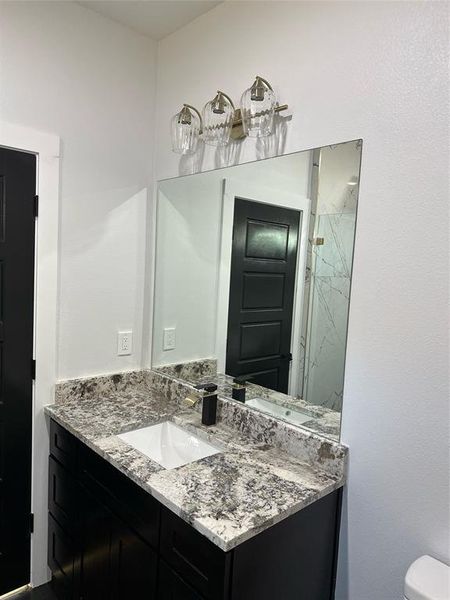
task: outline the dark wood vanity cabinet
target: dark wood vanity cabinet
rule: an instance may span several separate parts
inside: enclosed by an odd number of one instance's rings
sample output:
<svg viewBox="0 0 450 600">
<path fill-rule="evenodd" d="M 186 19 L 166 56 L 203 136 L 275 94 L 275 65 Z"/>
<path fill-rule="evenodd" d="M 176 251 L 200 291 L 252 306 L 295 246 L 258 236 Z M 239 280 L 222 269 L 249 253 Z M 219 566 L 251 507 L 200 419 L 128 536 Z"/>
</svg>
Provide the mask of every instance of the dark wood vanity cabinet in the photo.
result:
<svg viewBox="0 0 450 600">
<path fill-rule="evenodd" d="M 334 596 L 340 504 L 340 492 L 335 492 L 273 526 L 228 552 L 222 550 L 165 507 L 55 422 L 50 422 L 49 494 L 49 561 L 55 593 L 60 600 L 124 600 L 128 599 L 161 600 L 331 600 Z"/>
</svg>

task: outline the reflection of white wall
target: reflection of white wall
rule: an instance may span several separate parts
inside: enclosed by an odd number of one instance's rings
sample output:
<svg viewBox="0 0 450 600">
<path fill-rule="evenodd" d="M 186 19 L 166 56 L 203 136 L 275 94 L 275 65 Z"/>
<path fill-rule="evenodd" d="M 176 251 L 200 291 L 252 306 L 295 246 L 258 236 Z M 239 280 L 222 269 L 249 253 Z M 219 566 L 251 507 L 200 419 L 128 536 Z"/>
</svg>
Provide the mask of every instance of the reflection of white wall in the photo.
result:
<svg viewBox="0 0 450 600">
<path fill-rule="evenodd" d="M 191 176 L 160 182 L 157 215 L 157 226 L 155 288 L 152 361 L 154 366 L 196 359 L 223 356 L 223 344 L 216 348 L 217 329 L 226 333 L 217 337 L 226 341 L 229 279 L 225 284 L 226 293 L 218 291 L 222 206 L 224 181 L 234 181 L 234 189 L 245 195 L 254 194 L 256 189 L 260 201 L 276 203 L 278 193 L 280 204 L 308 212 L 309 202 L 306 198 L 309 190 L 310 152 L 306 152 L 263 162 L 252 163 Z M 176 350 L 163 351 L 163 330 L 168 327 L 176 327 Z M 226 260 L 230 261 L 231 235 L 228 231 L 228 252 Z M 299 298 L 303 292 L 303 276 L 298 291 Z M 300 252 L 299 259 L 302 270 L 304 253 Z M 306 229 L 301 238 L 301 244 L 306 243 Z M 218 313 L 218 293 L 221 300 Z M 308 225 L 304 219 L 303 229 Z"/>
<path fill-rule="evenodd" d="M 403 576 L 410 562 L 425 552 L 449 560 L 448 539 L 448 315 L 448 257 L 444 240 L 448 240 L 448 3 L 440 2 L 225 2 L 162 41 L 159 52 L 157 177 L 178 175 L 180 158 L 171 153 L 167 123 L 178 108 L 181 89 L 188 100 L 201 108 L 219 84 L 236 100 L 258 71 L 272 82 L 281 102 L 288 102 L 293 115 L 280 151 L 289 152 L 362 137 L 364 142 L 343 411 L 343 441 L 350 445 L 350 474 L 341 535 L 337 600 L 393 600 L 402 597 Z M 245 161 L 264 156 L 264 145 L 248 138 L 242 143 L 236 160 Z M 206 148 L 202 169 L 215 164 L 217 154 L 214 148 Z"/>
<path fill-rule="evenodd" d="M 220 224 L 222 198 L 220 177 L 206 175 L 201 178 L 188 177 L 161 183 L 159 189 L 157 215 L 157 235 L 152 364 L 159 365 L 214 356 L 217 294 L 217 269 L 219 256 Z M 163 332 L 166 327 L 176 327 L 176 350 L 163 351 Z"/>
<path fill-rule="evenodd" d="M 61 188 L 59 330 L 58 352 L 59 376 L 65 378 L 137 368 L 141 365 L 141 338 L 143 326 L 144 271 L 146 236 L 145 228 L 147 189 L 151 180 L 152 134 L 156 61 L 156 43 L 73 2 L 38 2 L 0 2 L 0 116 L 2 120 L 57 134 L 61 139 Z M 133 356 L 117 357 L 117 333 L 118 329 L 134 329 Z"/>
<path fill-rule="evenodd" d="M 330 146 L 322 148 L 320 152 L 319 182 L 317 208 L 317 214 L 339 214 L 345 212 L 355 213 L 358 199 L 358 185 L 349 185 L 349 182 L 358 182 L 361 153 L 361 145 L 358 141 L 344 144 Z"/>
</svg>

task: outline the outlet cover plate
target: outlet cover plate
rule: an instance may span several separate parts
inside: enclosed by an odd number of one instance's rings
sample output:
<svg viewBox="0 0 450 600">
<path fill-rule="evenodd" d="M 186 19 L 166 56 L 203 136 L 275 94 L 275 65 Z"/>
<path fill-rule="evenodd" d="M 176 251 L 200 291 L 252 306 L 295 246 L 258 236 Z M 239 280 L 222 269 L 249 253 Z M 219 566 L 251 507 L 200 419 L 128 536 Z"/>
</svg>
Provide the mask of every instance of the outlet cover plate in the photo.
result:
<svg viewBox="0 0 450 600">
<path fill-rule="evenodd" d="M 117 354 L 120 356 L 132 355 L 132 331 L 119 331 L 117 340 L 118 340 L 117 350 Z"/>
<path fill-rule="evenodd" d="M 176 328 L 172 327 L 168 328 L 164 328 L 163 342 L 163 349 L 164 351 L 173 350 L 176 348 Z"/>
</svg>

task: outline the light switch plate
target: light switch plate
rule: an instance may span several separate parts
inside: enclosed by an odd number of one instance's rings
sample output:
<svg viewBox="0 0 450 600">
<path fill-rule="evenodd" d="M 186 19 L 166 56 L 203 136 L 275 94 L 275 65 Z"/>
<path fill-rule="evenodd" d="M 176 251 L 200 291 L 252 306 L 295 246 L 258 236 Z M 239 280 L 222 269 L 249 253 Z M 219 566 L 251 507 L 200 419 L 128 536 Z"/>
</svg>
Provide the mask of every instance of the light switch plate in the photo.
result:
<svg viewBox="0 0 450 600">
<path fill-rule="evenodd" d="M 174 350 L 176 347 L 176 328 L 172 327 L 170 328 L 165 328 L 164 330 L 163 341 L 163 350 L 165 351 L 170 350 Z"/>
<path fill-rule="evenodd" d="M 118 331 L 118 342 L 117 353 L 119 356 L 132 355 L 132 331 Z"/>
</svg>

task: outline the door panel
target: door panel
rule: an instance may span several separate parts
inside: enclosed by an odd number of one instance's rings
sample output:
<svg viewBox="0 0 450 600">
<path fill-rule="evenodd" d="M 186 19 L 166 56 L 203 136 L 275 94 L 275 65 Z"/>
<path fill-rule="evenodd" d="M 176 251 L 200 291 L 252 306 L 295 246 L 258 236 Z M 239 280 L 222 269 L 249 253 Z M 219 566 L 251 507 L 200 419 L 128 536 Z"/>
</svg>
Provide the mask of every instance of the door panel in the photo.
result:
<svg viewBox="0 0 450 600">
<path fill-rule="evenodd" d="M 121 600 L 128 598 L 156 600 L 157 566 L 157 556 L 154 550 L 135 533 L 118 519 L 116 519 L 113 539 L 111 569 L 111 577 L 113 581 L 112 600 Z"/>
<path fill-rule="evenodd" d="M 247 380 L 281 392 L 288 392 L 293 307 L 298 245 L 299 241 L 300 211 L 236 198 L 235 203 L 231 268 L 226 367 L 226 373 L 235 376 L 245 376 Z"/>
<path fill-rule="evenodd" d="M 231 568 L 231 553 L 225 553 L 191 526 L 168 510 L 163 508 L 161 521 L 160 552 L 161 556 L 168 565 L 175 570 L 184 581 L 195 589 L 206 600 L 224 600 L 229 598 L 229 576 Z M 174 595 L 173 597 L 181 600 L 182 596 Z"/>
<path fill-rule="evenodd" d="M 201 596 L 182 579 L 176 572 L 171 569 L 161 560 L 159 566 L 158 600 L 202 600 Z"/>
<path fill-rule="evenodd" d="M 257 221 L 248 219 L 247 224 L 246 247 L 246 257 L 251 258 L 271 260 L 285 261 L 287 254 L 288 248 L 289 226 L 261 221 Z"/>
<path fill-rule="evenodd" d="M 73 538 L 68 534 L 64 530 L 53 517 L 49 514 L 48 545 L 48 564 L 52 571 L 52 582 L 53 588 L 59 599 L 71 599 L 75 597 L 74 590 L 77 590 L 80 564 L 80 557 L 79 550 Z"/>
<path fill-rule="evenodd" d="M 34 255 L 35 224 L 34 205 L 36 174 L 36 159 L 35 155 L 0 148 L 0 595 L 28 583 L 30 576 L 30 532 L 31 474 L 32 386 L 33 327 Z"/>
<path fill-rule="evenodd" d="M 111 512 L 92 494 L 84 489 L 82 503 L 84 517 L 81 556 L 81 597 L 85 600 L 111 600 L 112 595 L 111 582 L 111 558 L 114 518 Z"/>
<path fill-rule="evenodd" d="M 242 308 L 250 310 L 259 309 L 281 309 L 283 305 L 285 278 L 284 274 L 243 273 L 243 297 Z"/>
<path fill-rule="evenodd" d="M 281 322 L 261 322 L 263 323 L 245 324 L 241 325 L 241 333 L 240 350 L 239 359 L 260 359 L 275 356 L 279 356 L 281 347 Z"/>
</svg>

